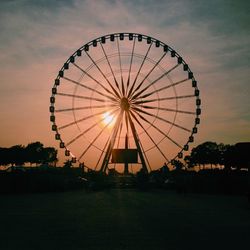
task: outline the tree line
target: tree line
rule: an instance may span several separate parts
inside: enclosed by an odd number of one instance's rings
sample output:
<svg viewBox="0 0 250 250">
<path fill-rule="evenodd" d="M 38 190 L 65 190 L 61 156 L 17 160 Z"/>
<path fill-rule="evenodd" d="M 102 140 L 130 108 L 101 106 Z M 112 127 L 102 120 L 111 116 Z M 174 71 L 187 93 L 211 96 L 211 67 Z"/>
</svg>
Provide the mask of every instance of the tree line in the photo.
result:
<svg viewBox="0 0 250 250">
<path fill-rule="evenodd" d="M 197 146 L 192 149 L 189 155 L 185 156 L 184 162 L 176 159 L 172 161 L 172 164 L 176 169 L 191 168 L 198 166 L 200 169 L 206 165 L 210 165 L 212 168 L 218 166 L 218 165 L 223 166 L 227 169 L 230 169 L 232 167 L 237 168 L 241 168 L 248 167 L 249 163 L 249 159 L 248 155 L 250 151 L 250 143 L 239 143 L 232 145 L 207 141 Z M 6 166 L 9 165 L 22 165 L 26 163 L 35 164 L 52 164 L 56 165 L 57 160 L 57 150 L 52 147 L 45 147 L 42 143 L 37 141 L 29 144 L 26 146 L 20 145 L 16 145 L 9 148 L 0 148 L 0 165 Z M 73 164 L 69 161 L 65 161 L 65 167 L 68 166 L 68 163 Z"/>
<path fill-rule="evenodd" d="M 225 144 L 221 143 L 217 144 L 216 142 L 207 141 L 197 146 L 192 149 L 190 155 L 187 155 L 184 159 L 187 168 L 191 168 L 197 166 L 200 168 L 206 165 L 210 165 L 211 168 L 218 166 L 224 166 L 225 169 L 231 169 L 232 167 L 238 169 L 245 168 L 249 167 L 249 159 L 248 155 L 250 151 L 250 143 L 247 142 L 243 143 L 238 143 L 234 145 Z M 177 160 L 176 162 L 177 168 L 181 165 Z"/>
<path fill-rule="evenodd" d="M 226 145 L 222 143 L 217 144 L 216 142 L 212 142 L 208 141 L 203 143 L 192 149 L 190 155 L 186 156 L 184 159 L 186 163 L 188 168 L 191 168 L 195 166 L 203 167 L 206 165 L 210 165 L 211 169 L 213 166 L 224 165 L 225 167 L 225 160 L 227 152 L 231 146 L 232 145 Z"/>
<path fill-rule="evenodd" d="M 172 160 L 172 165 L 176 170 L 185 169 L 191 169 L 197 166 L 200 170 L 208 166 L 210 166 L 211 169 L 220 166 L 227 170 L 234 168 L 235 169 L 250 168 L 250 159 L 248 155 L 250 151 L 250 142 L 237 143 L 234 145 L 232 145 L 207 141 L 195 147 L 191 150 L 190 154 L 184 157 L 184 162 L 177 159 Z M 167 167 L 163 166 L 163 170 Z"/>
<path fill-rule="evenodd" d="M 4 166 L 11 165 L 11 166 L 24 165 L 25 163 L 29 163 L 30 165 L 34 164 L 38 165 L 39 164 L 54 164 L 58 161 L 57 156 L 57 151 L 55 148 L 51 147 L 45 147 L 42 143 L 37 141 L 29 144 L 26 146 L 21 145 L 17 145 L 7 148 L 0 148 L 0 165 Z"/>
</svg>

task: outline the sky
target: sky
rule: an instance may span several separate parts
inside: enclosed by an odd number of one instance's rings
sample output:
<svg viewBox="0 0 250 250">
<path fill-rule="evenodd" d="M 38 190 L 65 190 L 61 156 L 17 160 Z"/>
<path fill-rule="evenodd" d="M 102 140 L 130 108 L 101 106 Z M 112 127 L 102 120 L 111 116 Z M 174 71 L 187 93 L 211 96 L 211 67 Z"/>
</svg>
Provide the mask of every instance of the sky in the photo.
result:
<svg viewBox="0 0 250 250">
<path fill-rule="evenodd" d="M 243 0 L 212 0 L 208 1 L 178 0 L 153 1 L 147 0 L 129 0 L 125 1 L 111 0 L 64 0 L 60 1 L 40 0 L 0 0 L 0 7 L 0 143 L 0 147 L 8 147 L 19 144 L 25 145 L 35 141 L 41 141 L 46 146 L 53 146 L 58 148 L 58 144 L 54 139 L 54 134 L 51 130 L 51 124 L 49 120 L 49 100 L 54 80 L 63 64 L 71 54 L 84 44 L 96 38 L 106 34 L 120 32 L 132 32 L 144 34 L 154 37 L 174 48 L 186 60 L 193 71 L 198 82 L 202 101 L 202 112 L 199 132 L 196 136 L 194 146 L 206 141 L 212 141 L 229 144 L 250 140 L 250 107 L 249 103 L 250 87 L 249 81 L 250 77 L 250 2 Z"/>
</svg>

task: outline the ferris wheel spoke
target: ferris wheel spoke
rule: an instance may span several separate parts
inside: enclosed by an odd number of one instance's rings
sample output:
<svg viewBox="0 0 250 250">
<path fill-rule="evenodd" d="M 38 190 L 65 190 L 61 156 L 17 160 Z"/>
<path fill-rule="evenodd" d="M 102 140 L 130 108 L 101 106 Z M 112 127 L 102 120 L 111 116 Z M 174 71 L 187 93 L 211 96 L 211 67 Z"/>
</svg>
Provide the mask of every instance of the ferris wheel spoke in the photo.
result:
<svg viewBox="0 0 250 250">
<path fill-rule="evenodd" d="M 136 116 L 131 112 L 131 114 L 136 121 L 144 131 L 153 143 L 155 146 L 159 151 L 166 161 L 170 161 L 169 160 L 162 151 L 159 147 L 158 145 L 149 133 L 148 133 L 147 129 L 143 126 Z"/>
<path fill-rule="evenodd" d="M 163 111 L 173 112 L 187 114 L 194 115 L 197 113 L 195 112 L 187 111 L 175 109 L 164 108 L 152 106 L 140 105 L 137 106 L 145 109 L 146 109 L 162 110 Z M 142 113 L 142 110 L 138 108 L 134 107 L 132 107 L 138 111 L 141 111 Z"/>
<path fill-rule="evenodd" d="M 67 148 L 69 146 L 76 141 L 88 132 L 96 126 L 97 126 L 98 123 L 96 123 L 92 125 L 81 133 L 69 141 L 66 145 Z"/>
<path fill-rule="evenodd" d="M 180 65 L 181 64 L 176 64 L 176 65 L 172 67 L 172 68 L 165 72 L 151 83 L 135 95 L 133 96 L 132 100 L 135 100 L 136 99 L 150 87 L 157 82 L 170 73 Z"/>
<path fill-rule="evenodd" d="M 95 114 L 93 114 L 88 116 L 74 121 L 66 124 L 62 126 L 59 127 L 58 130 L 61 130 L 76 124 L 83 121 L 90 119 L 98 115 L 100 115 L 104 112 L 103 111 Z"/>
<path fill-rule="evenodd" d="M 136 111 L 140 113 L 143 113 L 149 116 L 154 117 L 155 117 L 155 115 L 148 112 L 139 108 L 132 106 L 134 107 L 131 107 L 133 111 Z"/>
<path fill-rule="evenodd" d="M 129 131 L 128 120 L 127 111 L 125 114 L 125 118 L 126 130 L 128 134 Z"/>
<path fill-rule="evenodd" d="M 58 109 L 53 112 L 57 113 L 64 112 L 74 111 L 81 110 L 96 109 L 103 108 L 101 109 L 108 108 L 117 107 L 117 105 L 115 104 L 111 105 L 97 105 L 89 106 L 77 107 L 62 109 Z"/>
<path fill-rule="evenodd" d="M 123 119 L 120 124 L 120 126 L 118 138 L 117 147 L 119 148 L 120 141 L 122 128 L 123 128 Z"/>
<path fill-rule="evenodd" d="M 69 141 L 66 145 L 67 146 L 71 145 L 73 143 L 87 133 L 95 127 L 100 124 L 106 119 L 104 118 L 102 118 L 102 119 L 96 122 L 90 126 L 85 130 Z M 118 109 L 114 110 L 111 114 L 110 112 L 111 115 L 115 113 Z"/>
<path fill-rule="evenodd" d="M 136 104 L 135 105 L 147 103 L 161 101 L 171 100 L 180 99 L 193 98 L 197 96 L 194 95 L 185 95 L 181 96 L 173 96 L 164 98 L 160 98 L 145 100 L 136 101 L 136 100 L 132 102 L 132 104 Z"/>
<path fill-rule="evenodd" d="M 121 58 L 120 49 L 119 40 L 117 37 L 117 46 L 119 58 L 119 62 L 120 70 L 121 77 L 122 91 L 122 96 L 126 95 L 125 94 L 124 82 L 123 77 L 122 65 Z"/>
<path fill-rule="evenodd" d="M 174 126 L 187 132 L 191 133 L 192 131 L 191 130 L 176 123 L 170 121 L 164 118 L 157 116 L 157 120 L 158 119 L 164 122 Z"/>
<path fill-rule="evenodd" d="M 145 111 L 143 111 L 139 109 L 135 110 L 138 112 L 141 112 L 149 116 L 157 118 L 157 119 L 169 124 L 183 130 L 187 132 L 192 132 L 191 130 L 176 123 L 170 121 L 157 115 L 152 115 L 152 114 Z"/>
<path fill-rule="evenodd" d="M 103 43 L 100 43 L 101 45 L 102 50 L 105 56 L 107 62 L 111 71 L 113 78 L 117 88 L 118 89 L 120 94 L 121 94 L 121 92 L 116 78 L 113 70 L 107 55 L 105 50 L 102 44 Z"/>
<path fill-rule="evenodd" d="M 127 115 L 129 123 L 134 140 L 134 141 L 136 145 L 139 156 L 141 160 L 143 170 L 147 172 L 148 172 L 148 170 L 146 166 L 146 162 L 145 161 L 144 156 L 146 156 L 145 152 L 143 151 L 141 142 L 137 132 L 133 121 L 131 117 L 130 112 L 127 112 Z"/>
<path fill-rule="evenodd" d="M 104 99 L 97 98 L 89 96 L 84 96 L 80 95 L 70 94 L 58 92 L 57 95 L 62 96 L 76 98 L 90 100 L 95 100 L 95 101 L 104 103 L 111 102 Z"/>
<path fill-rule="evenodd" d="M 105 125 L 97 135 L 88 146 L 83 152 L 80 156 L 79 159 L 80 160 L 87 152 L 91 147 L 99 138 L 104 131 L 110 124 L 112 121 L 111 121 Z"/>
<path fill-rule="evenodd" d="M 86 50 L 85 52 L 89 58 L 101 74 L 109 85 L 110 87 L 114 92 L 117 97 L 120 98 L 120 96 L 118 92 L 116 90 L 112 85 L 105 74 L 103 72 L 94 60 L 89 54 Z"/>
<path fill-rule="evenodd" d="M 130 77 L 131 71 L 133 60 L 134 55 L 135 43 L 136 39 L 134 39 L 133 44 L 131 56 L 130 61 L 129 72 L 127 82 L 126 92 L 126 96 L 127 96 L 127 92 L 130 84 Z"/>
<path fill-rule="evenodd" d="M 98 160 L 94 169 L 96 170 L 100 162 L 107 147 L 111 137 L 109 136 L 104 146 L 100 156 L 98 159 Z"/>
<path fill-rule="evenodd" d="M 104 157 L 103 162 L 101 166 L 101 171 L 107 172 L 106 171 L 109 161 L 115 142 L 119 128 L 120 124 L 122 120 L 124 111 L 122 110 L 120 110 L 120 112 L 116 120 L 115 125 L 114 125 L 112 130 L 110 134 L 111 134 L 109 143 L 107 149 L 107 150 Z"/>
<path fill-rule="evenodd" d="M 119 148 L 120 141 L 122 129 L 123 127 L 123 120 L 122 118 L 120 125 L 119 129 L 120 127 L 119 132 L 117 144 L 117 148 Z M 114 167 L 114 169 L 116 165 L 115 163 Z"/>
<path fill-rule="evenodd" d="M 131 94 L 132 93 L 136 83 L 138 77 L 144 64 L 148 54 L 152 46 L 152 43 L 150 43 L 150 46 L 149 46 L 147 51 L 143 59 L 138 71 L 131 87 L 128 94 L 128 98 L 130 98 Z"/>
<path fill-rule="evenodd" d="M 143 153 L 145 159 L 147 163 L 147 165 L 150 171 L 152 171 L 152 169 L 149 161 L 146 153 L 140 140 L 139 139 L 139 143 L 141 147 L 141 149 Z"/>
<path fill-rule="evenodd" d="M 111 100 L 115 102 L 117 102 L 117 99 L 114 98 L 110 96 L 100 92 L 97 90 L 83 84 L 79 82 L 69 78 L 65 77 L 62 78 L 64 79 L 75 84 L 84 88 L 92 91 L 102 96 L 104 96 Z"/>
<path fill-rule="evenodd" d="M 94 81 L 100 86 L 108 93 L 112 95 L 117 99 L 118 99 L 118 96 L 113 93 L 113 92 L 108 89 L 99 81 L 92 76 L 86 71 L 80 67 L 80 66 L 75 63 L 72 63 L 73 65 L 85 74 Z"/>
<path fill-rule="evenodd" d="M 89 119 L 93 118 L 99 115 L 103 114 L 103 111 L 96 113 L 82 118 L 77 120 L 74 120 L 74 121 L 59 127 L 58 129 L 60 130 L 68 127 L 83 121 L 85 121 Z M 111 114 L 115 111 L 113 111 L 109 114 Z M 117 110 L 116 108 L 115 112 Z M 105 119 L 104 117 L 103 120 Z M 98 123 L 100 123 L 99 121 Z"/>
<path fill-rule="evenodd" d="M 159 64 L 165 56 L 167 52 L 165 52 L 154 65 L 143 79 L 137 87 L 132 93 L 131 95 L 133 100 L 133 97 L 134 93 L 136 97 L 136 91 L 138 91 L 141 87 L 142 85 L 145 81 L 150 75 Z"/>
<path fill-rule="evenodd" d="M 148 121 L 145 117 L 140 114 L 139 112 L 135 111 L 136 114 L 143 120 L 149 124 L 159 132 L 163 135 L 170 141 L 174 144 L 181 149 L 182 149 L 182 146 L 169 136 L 157 127 L 152 123 Z"/>
<path fill-rule="evenodd" d="M 171 87 L 173 87 L 180 84 L 185 82 L 191 79 L 187 78 L 182 80 L 181 80 L 177 82 L 173 83 L 159 89 L 153 91 L 149 93 L 139 97 L 142 98 L 146 98 L 152 95 L 153 94 L 158 93 Z"/>
</svg>

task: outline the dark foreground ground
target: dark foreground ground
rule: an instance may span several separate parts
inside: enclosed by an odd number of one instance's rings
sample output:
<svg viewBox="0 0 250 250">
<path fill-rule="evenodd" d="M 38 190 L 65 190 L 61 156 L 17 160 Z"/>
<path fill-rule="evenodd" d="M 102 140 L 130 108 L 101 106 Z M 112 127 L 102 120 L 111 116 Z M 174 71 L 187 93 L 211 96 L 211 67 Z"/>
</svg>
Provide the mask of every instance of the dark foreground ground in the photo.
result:
<svg viewBox="0 0 250 250">
<path fill-rule="evenodd" d="M 0 195 L 0 250 L 11 249 L 52 249 L 59 250 L 80 249 L 113 250 L 134 249 L 138 250 L 159 249 L 199 250 L 208 249 L 249 249 L 250 221 L 250 205 L 244 196 L 234 196 L 191 194 L 177 194 L 173 192 L 157 191 L 139 192 L 141 191 L 116 189 L 102 192 L 92 192 L 78 191 L 61 193 L 5 195 Z"/>
</svg>

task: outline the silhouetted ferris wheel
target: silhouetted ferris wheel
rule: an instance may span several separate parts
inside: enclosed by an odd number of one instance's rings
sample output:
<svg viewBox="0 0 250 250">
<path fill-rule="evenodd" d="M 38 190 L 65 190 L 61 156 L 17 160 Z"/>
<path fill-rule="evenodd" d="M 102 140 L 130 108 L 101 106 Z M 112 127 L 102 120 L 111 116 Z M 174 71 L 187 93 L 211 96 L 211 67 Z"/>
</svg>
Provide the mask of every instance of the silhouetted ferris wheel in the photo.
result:
<svg viewBox="0 0 250 250">
<path fill-rule="evenodd" d="M 183 153 L 189 149 L 189 143 L 193 142 L 200 120 L 199 115 L 201 114 L 199 92 L 194 75 L 186 62 L 175 50 L 166 44 L 154 38 L 144 35 L 133 33 L 117 33 L 103 36 L 95 39 L 84 45 L 71 55 L 60 70 L 55 80 L 50 101 L 50 106 L 52 129 L 55 133 L 55 139 L 59 141 L 60 147 L 65 149 L 65 156 L 72 156 L 73 162 L 78 161 L 88 168 L 104 172 L 113 167 L 124 169 L 125 173 L 142 169 L 146 172 L 170 164 L 173 159 L 183 157 Z"/>
</svg>

